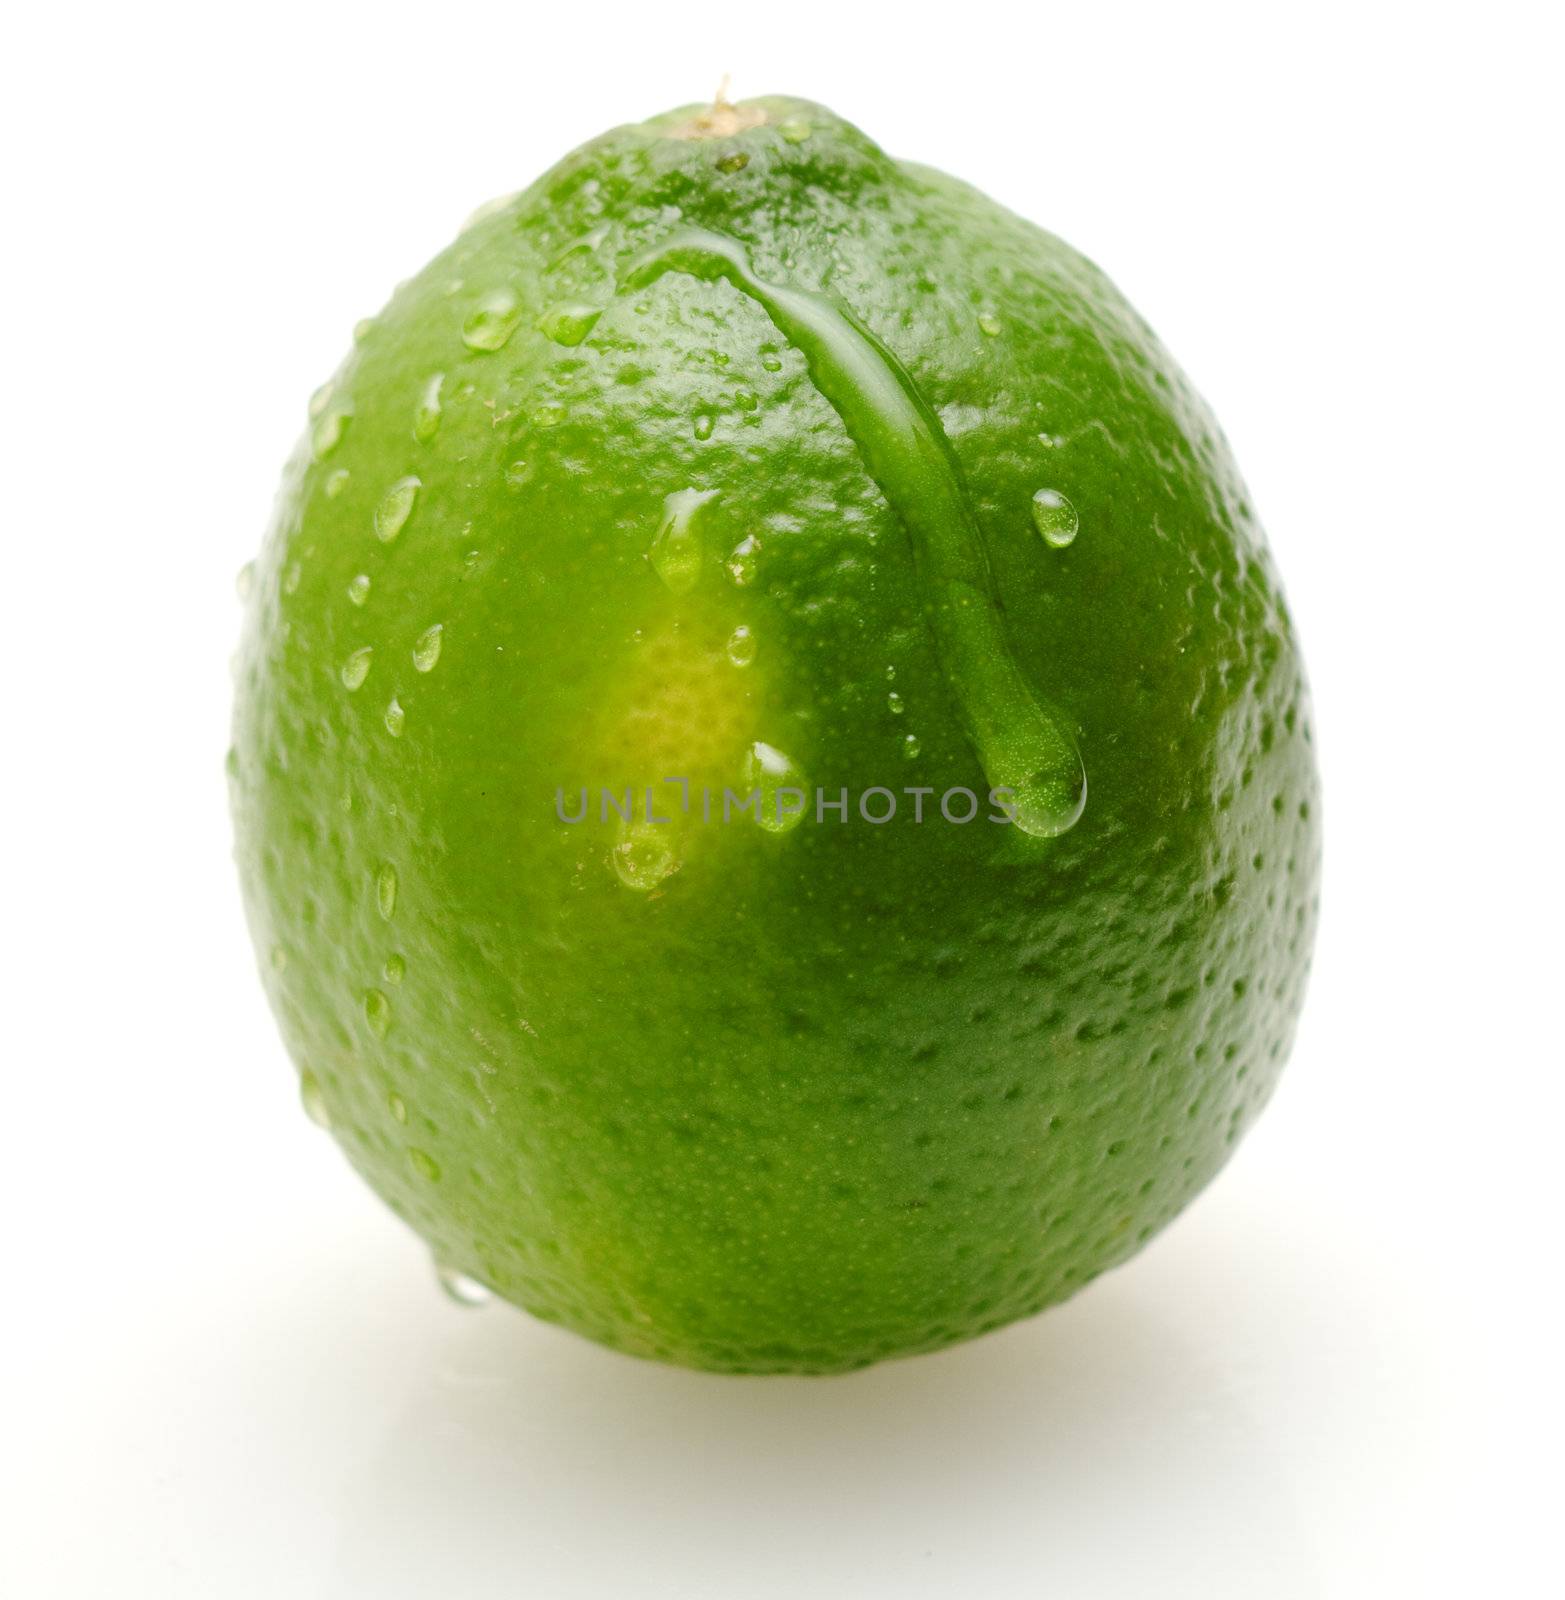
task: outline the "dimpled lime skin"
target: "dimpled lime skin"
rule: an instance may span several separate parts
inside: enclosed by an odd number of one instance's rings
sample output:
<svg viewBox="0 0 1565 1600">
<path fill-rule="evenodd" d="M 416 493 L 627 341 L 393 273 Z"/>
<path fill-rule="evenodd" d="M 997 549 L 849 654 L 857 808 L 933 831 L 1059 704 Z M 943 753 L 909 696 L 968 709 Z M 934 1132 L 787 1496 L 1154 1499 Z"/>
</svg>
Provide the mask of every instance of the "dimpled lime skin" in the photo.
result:
<svg viewBox="0 0 1565 1600">
<path fill-rule="evenodd" d="M 680 113 L 607 133 L 477 220 L 358 334 L 286 472 L 272 529 L 250 578 L 230 767 L 241 879 L 265 983 L 291 1056 L 353 1165 L 438 1257 L 537 1315 L 634 1354 L 725 1372 L 830 1372 L 943 1346 L 1039 1311 L 1135 1252 L 1216 1174 L 1275 1086 L 1301 1003 L 1317 911 L 1318 807 L 1307 690 L 1283 594 L 1220 430 L 1145 324 L 1086 259 L 956 180 L 898 162 L 819 105 L 753 101 L 724 133 Z M 1052 841 L 988 822 L 911 821 L 809 820 L 779 835 L 743 819 L 671 832 L 678 868 L 646 891 L 621 882 L 596 789 L 684 775 L 734 785 L 751 741 L 771 743 L 825 790 L 987 788 L 930 639 L 909 535 L 799 355 L 752 297 L 677 271 L 627 289 L 630 264 L 681 226 L 740 240 L 760 278 L 834 295 L 900 359 L 950 438 L 987 546 L 1008 637 L 1025 677 L 1076 731 L 1090 786 L 1082 820 Z M 689 585 L 677 594 L 647 559 L 670 493 L 701 491 Z M 1053 549 L 1030 521 L 1037 490 L 1063 493 L 1080 516 L 1075 542 Z M 737 666 L 724 647 L 736 627 L 749 628 L 755 659 Z M 727 559 L 746 538 L 754 577 L 734 583 Z"/>
</svg>

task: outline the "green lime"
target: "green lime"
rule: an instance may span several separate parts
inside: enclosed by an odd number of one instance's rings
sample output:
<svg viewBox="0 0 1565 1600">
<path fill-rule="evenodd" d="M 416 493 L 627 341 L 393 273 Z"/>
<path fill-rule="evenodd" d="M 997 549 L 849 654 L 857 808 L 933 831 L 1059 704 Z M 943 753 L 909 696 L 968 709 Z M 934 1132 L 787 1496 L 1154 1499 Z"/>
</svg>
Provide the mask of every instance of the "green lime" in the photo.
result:
<svg viewBox="0 0 1565 1600">
<path fill-rule="evenodd" d="M 821 106 L 770 99 L 673 114 L 605 134 L 475 221 L 371 322 L 315 401 L 250 585 L 230 765 L 242 882 L 266 984 L 311 1113 L 433 1252 L 444 1273 L 625 1351 L 725 1371 L 834 1371 L 955 1342 L 1057 1302 L 1138 1249 L 1214 1175 L 1273 1090 L 1298 1013 L 1315 923 L 1319 823 L 1307 693 L 1282 591 L 1219 428 L 1140 318 L 1082 256 L 949 177 L 897 162 Z"/>
</svg>

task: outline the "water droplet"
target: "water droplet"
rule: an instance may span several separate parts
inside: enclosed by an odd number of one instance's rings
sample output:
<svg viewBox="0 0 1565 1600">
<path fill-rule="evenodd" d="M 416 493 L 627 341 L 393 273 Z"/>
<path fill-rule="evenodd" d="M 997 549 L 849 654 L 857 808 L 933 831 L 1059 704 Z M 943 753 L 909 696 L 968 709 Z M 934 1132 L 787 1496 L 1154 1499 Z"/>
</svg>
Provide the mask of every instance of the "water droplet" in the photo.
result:
<svg viewBox="0 0 1565 1600">
<path fill-rule="evenodd" d="M 610 853 L 611 864 L 621 883 L 631 889 L 643 892 L 653 890 L 680 867 L 675 825 L 651 823 L 643 819 L 633 818 L 619 821 L 616 841 Z"/>
<path fill-rule="evenodd" d="M 441 1178 L 441 1169 L 438 1163 L 430 1154 L 419 1148 L 413 1147 L 408 1150 L 409 1161 L 419 1176 L 430 1182 L 438 1182 Z"/>
<path fill-rule="evenodd" d="M 422 673 L 427 673 L 432 670 L 440 658 L 443 636 L 443 624 L 434 624 L 420 635 L 413 646 L 412 656 L 416 670 Z"/>
<path fill-rule="evenodd" d="M 798 117 L 791 117 L 778 124 L 778 131 L 786 142 L 797 145 L 806 142 L 812 135 L 812 126 L 808 120 Z"/>
<path fill-rule="evenodd" d="M 784 833 L 797 826 L 803 817 L 808 788 L 803 769 L 790 757 L 771 745 L 758 741 L 750 746 L 744 759 L 741 782 L 745 793 L 758 792 L 757 822 L 767 832 Z"/>
<path fill-rule="evenodd" d="M 573 302 L 554 306 L 539 318 L 537 328 L 555 343 L 567 347 L 579 346 L 602 315 L 602 308 L 590 304 Z"/>
<path fill-rule="evenodd" d="M 749 163 L 750 158 L 747 152 L 739 151 L 733 151 L 725 154 L 717 160 L 716 166 L 719 171 L 726 173 L 734 173 L 744 169 Z"/>
<path fill-rule="evenodd" d="M 485 1306 L 493 1299 L 492 1291 L 475 1279 L 437 1261 L 435 1265 L 436 1278 L 441 1289 L 450 1300 L 466 1309 L 475 1309 Z"/>
<path fill-rule="evenodd" d="M 363 998 L 363 1006 L 366 1019 L 373 1034 L 378 1038 L 385 1038 L 390 1025 L 391 1011 L 389 1000 L 380 989 L 371 988 L 366 991 Z"/>
<path fill-rule="evenodd" d="M 383 542 L 390 542 L 397 537 L 412 513 L 421 482 L 417 476 L 410 475 L 396 481 L 385 493 L 375 511 L 373 520 L 375 535 Z"/>
<path fill-rule="evenodd" d="M 291 595 L 297 592 L 302 574 L 302 568 L 298 561 L 290 562 L 283 574 L 280 587 L 283 595 Z"/>
<path fill-rule="evenodd" d="M 905 709 L 905 704 L 901 695 L 895 691 L 888 693 L 887 700 L 888 708 L 893 715 L 902 715 Z"/>
<path fill-rule="evenodd" d="M 751 629 L 746 625 L 741 624 L 734 629 L 727 642 L 727 655 L 732 664 L 737 667 L 746 667 L 754 661 L 757 650 L 757 642 Z"/>
<path fill-rule="evenodd" d="M 557 271 L 575 254 L 579 252 L 591 253 L 596 251 L 611 234 L 610 225 L 604 224 L 569 242 L 550 260 L 547 270 L 551 272 Z"/>
<path fill-rule="evenodd" d="M 991 312 L 985 312 L 980 314 L 977 320 L 980 331 L 987 337 L 993 338 L 998 336 L 1002 330 L 1002 325 L 998 316 Z"/>
<path fill-rule="evenodd" d="M 346 660 L 341 668 L 340 675 L 343 685 L 351 691 L 359 688 L 365 680 L 369 672 L 374 649 L 368 645 L 353 652 Z"/>
<path fill-rule="evenodd" d="M 387 1105 L 391 1115 L 398 1124 L 406 1125 L 408 1118 L 408 1109 L 402 1096 L 394 1091 L 387 1095 Z"/>
<path fill-rule="evenodd" d="M 399 883 L 398 875 L 394 866 L 386 862 L 379 869 L 376 881 L 376 901 L 381 916 L 389 921 L 395 913 Z"/>
<path fill-rule="evenodd" d="M 649 560 L 655 572 L 672 593 L 681 594 L 688 592 L 698 580 L 705 557 L 698 524 L 698 512 L 715 497 L 716 491 L 687 488 L 665 496 L 663 516 L 649 549 Z"/>
<path fill-rule="evenodd" d="M 480 352 L 493 352 L 502 349 L 510 339 L 521 317 L 521 309 L 516 296 L 511 290 L 502 288 L 491 292 L 480 300 L 465 322 L 462 337 L 468 348 Z"/>
<path fill-rule="evenodd" d="M 255 563 L 253 560 L 245 563 L 236 574 L 235 583 L 236 592 L 241 602 L 246 601 L 253 592 Z"/>
<path fill-rule="evenodd" d="M 354 605 L 361 606 L 365 604 L 369 595 L 371 587 L 371 580 L 369 576 L 361 573 L 352 578 L 347 587 L 347 596 Z"/>
<path fill-rule="evenodd" d="M 308 400 L 308 415 L 311 420 L 318 418 L 325 410 L 334 392 L 334 380 L 328 380 L 315 389 Z"/>
<path fill-rule="evenodd" d="M 735 403 L 741 411 L 752 412 L 756 410 L 759 403 L 757 395 L 752 391 L 743 388 L 735 393 Z"/>
<path fill-rule="evenodd" d="M 761 357 L 761 365 L 764 370 L 774 373 L 781 370 L 783 364 L 781 358 L 775 354 L 767 353 Z"/>
<path fill-rule="evenodd" d="M 355 343 L 363 343 L 376 326 L 376 319 L 372 317 L 366 317 L 358 320 L 353 327 L 352 336 Z"/>
<path fill-rule="evenodd" d="M 350 406 L 345 402 L 325 412 L 316 419 L 311 431 L 311 447 L 314 458 L 319 461 L 325 459 L 339 446 L 351 423 L 353 414 Z"/>
<path fill-rule="evenodd" d="M 505 479 L 507 488 L 513 491 L 519 491 L 531 481 L 534 475 L 534 470 L 531 464 L 525 461 L 518 460 L 510 463 L 506 470 Z"/>
<path fill-rule="evenodd" d="M 301 1104 L 307 1117 L 320 1128 L 329 1129 L 331 1125 L 331 1115 L 320 1083 L 314 1072 L 306 1071 L 299 1077 L 299 1091 Z"/>
<path fill-rule="evenodd" d="M 323 489 L 327 498 L 336 498 L 348 484 L 350 477 L 350 472 L 345 468 L 338 468 L 331 472 L 324 481 Z"/>
<path fill-rule="evenodd" d="M 1079 766 L 1075 773 L 1063 772 L 1057 764 L 1050 763 L 1013 779 L 1003 771 L 991 775 L 991 782 L 997 787 L 1007 788 L 1012 792 L 1006 808 L 1015 826 L 1032 837 L 1054 837 L 1073 827 L 1084 809 L 1087 793 L 1086 774 Z"/>
<path fill-rule="evenodd" d="M 921 744 L 917 735 L 910 733 L 903 738 L 903 752 L 905 757 L 909 759 L 917 757 L 921 750 Z"/>
<path fill-rule="evenodd" d="M 269 951 L 269 964 L 274 972 L 280 973 L 287 969 L 288 957 L 286 949 L 280 943 L 271 947 Z"/>
<path fill-rule="evenodd" d="M 1032 498 L 1032 515 L 1034 524 L 1040 534 L 1051 547 L 1060 548 L 1070 545 L 1077 536 L 1079 521 L 1076 509 L 1066 497 L 1056 490 L 1045 488 L 1037 491 Z"/>
<path fill-rule="evenodd" d="M 754 536 L 748 536 L 732 551 L 726 563 L 726 567 L 733 584 L 742 587 L 747 586 L 754 581 L 758 570 L 760 543 Z"/>
<path fill-rule="evenodd" d="M 394 737 L 400 737 L 404 729 L 405 723 L 405 712 L 395 695 L 388 704 L 385 710 L 383 720 L 388 732 Z"/>
<path fill-rule="evenodd" d="M 442 391 L 445 375 L 437 372 L 428 379 L 415 411 L 413 427 L 413 434 L 416 441 L 427 444 L 438 432 L 442 415 Z"/>
<path fill-rule="evenodd" d="M 399 954 L 395 953 L 388 956 L 383 966 L 383 979 L 392 986 L 399 986 L 403 981 L 406 971 L 405 959 Z"/>
<path fill-rule="evenodd" d="M 1029 835 L 1052 838 L 1074 826 L 1086 806 L 1086 777 L 1074 728 L 1063 713 L 1039 699 L 1011 650 L 987 560 L 981 527 L 957 467 L 950 440 L 909 374 L 859 326 L 838 301 L 798 286 L 769 283 L 755 274 L 743 244 L 728 234 L 691 227 L 642 258 L 627 275 L 626 288 L 642 288 L 670 271 L 709 281 L 725 280 L 760 306 L 780 333 L 798 344 L 816 388 L 837 412 L 913 542 L 915 574 L 940 667 L 953 691 L 970 741 L 992 788 L 1010 788 L 1016 797 L 1015 820 Z"/>
<path fill-rule="evenodd" d="M 530 423 L 537 428 L 544 429 L 556 427 L 565 420 L 567 413 L 566 406 L 557 402 L 545 402 L 534 408 L 530 415 Z"/>
<path fill-rule="evenodd" d="M 694 437 L 699 441 L 705 441 L 711 438 L 714 428 L 714 419 L 711 413 L 704 412 L 696 414 L 693 424 Z"/>
</svg>

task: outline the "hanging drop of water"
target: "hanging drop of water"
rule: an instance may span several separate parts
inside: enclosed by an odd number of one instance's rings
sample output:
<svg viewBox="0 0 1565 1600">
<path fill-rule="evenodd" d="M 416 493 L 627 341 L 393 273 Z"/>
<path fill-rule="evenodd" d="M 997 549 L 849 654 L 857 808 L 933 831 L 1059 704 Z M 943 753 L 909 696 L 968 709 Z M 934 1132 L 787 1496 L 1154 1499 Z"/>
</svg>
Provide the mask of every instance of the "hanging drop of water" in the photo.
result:
<svg viewBox="0 0 1565 1600">
<path fill-rule="evenodd" d="M 1079 529 L 1079 519 L 1075 508 L 1065 496 L 1056 490 L 1045 488 L 1037 491 L 1032 498 L 1032 519 L 1037 530 L 1050 547 L 1063 548 L 1070 545 L 1076 537 Z"/>
<path fill-rule="evenodd" d="M 747 625 L 741 624 L 734 629 L 727 643 L 727 653 L 729 661 L 736 667 L 746 667 L 754 661 L 757 649 L 757 643 L 753 632 Z"/>
<path fill-rule="evenodd" d="M 508 289 L 498 289 L 482 298 L 464 324 L 462 339 L 471 350 L 488 353 L 502 349 L 510 339 L 521 316 L 521 310 L 515 294 Z"/>
<path fill-rule="evenodd" d="M 700 510 L 716 497 L 716 491 L 687 488 L 670 494 L 665 498 L 663 516 L 652 542 L 648 558 L 654 570 L 672 594 L 685 594 L 698 582 L 704 559 L 704 551 L 698 527 Z"/>
<path fill-rule="evenodd" d="M 409 475 L 395 482 L 386 492 L 375 511 L 373 520 L 376 536 L 383 542 L 389 543 L 397 537 L 412 513 L 421 482 L 417 476 Z"/>
<path fill-rule="evenodd" d="M 732 581 L 736 586 L 745 587 L 754 581 L 759 567 L 760 542 L 753 536 L 748 536 L 737 545 L 728 558 L 726 567 Z"/>
<path fill-rule="evenodd" d="M 435 624 L 423 632 L 415 642 L 412 653 L 415 669 L 421 673 L 427 673 L 432 670 L 440 658 L 443 636 L 443 625 Z"/>
<path fill-rule="evenodd" d="M 476 1309 L 487 1305 L 493 1298 L 492 1291 L 477 1280 L 448 1265 L 435 1261 L 435 1273 L 439 1286 L 446 1296 L 456 1304 L 467 1309 Z"/>
</svg>

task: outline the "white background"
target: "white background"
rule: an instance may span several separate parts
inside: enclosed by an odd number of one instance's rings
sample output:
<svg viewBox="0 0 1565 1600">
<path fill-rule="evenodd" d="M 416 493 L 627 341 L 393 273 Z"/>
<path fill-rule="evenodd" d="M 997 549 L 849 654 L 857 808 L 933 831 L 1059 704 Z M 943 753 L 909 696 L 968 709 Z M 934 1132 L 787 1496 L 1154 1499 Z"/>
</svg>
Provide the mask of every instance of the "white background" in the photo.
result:
<svg viewBox="0 0 1565 1600">
<path fill-rule="evenodd" d="M 0 1593 L 114 1600 L 299 1596 L 925 1600 L 1544 1595 L 1558 1588 L 1560 1162 L 1562 443 L 1559 54 L 1552 6 L 908 4 L 323 5 L 31 7 L 5 43 L 3 492 L 4 985 L 0 1127 L 7 1308 L 0 1324 Z M 1327 883 L 1316 974 L 1295 1058 L 1270 1111 L 1217 1185 L 1141 1258 L 1058 1312 L 956 1351 L 837 1380 L 723 1380 L 627 1361 L 499 1308 L 463 1313 L 436 1295 L 420 1250 L 303 1118 L 253 970 L 231 873 L 223 775 L 236 568 L 256 549 L 280 464 L 354 323 L 445 242 L 475 203 L 516 187 L 600 128 L 707 95 L 725 70 L 742 94 L 791 91 L 832 103 L 896 153 L 951 169 L 1081 247 L 1111 271 L 1216 407 L 1267 522 L 1312 664 L 1326 789 Z"/>
</svg>

